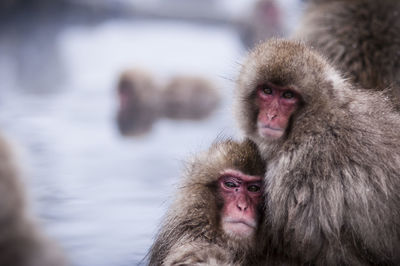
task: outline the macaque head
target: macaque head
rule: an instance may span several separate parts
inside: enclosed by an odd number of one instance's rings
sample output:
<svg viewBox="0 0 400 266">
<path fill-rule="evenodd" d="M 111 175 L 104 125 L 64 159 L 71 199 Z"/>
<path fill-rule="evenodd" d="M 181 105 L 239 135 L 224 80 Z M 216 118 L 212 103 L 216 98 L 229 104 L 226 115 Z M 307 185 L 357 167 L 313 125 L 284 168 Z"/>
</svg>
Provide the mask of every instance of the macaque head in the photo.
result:
<svg viewBox="0 0 400 266">
<path fill-rule="evenodd" d="M 262 197 L 262 184 L 261 177 L 248 175 L 236 170 L 225 170 L 218 180 L 218 186 L 219 192 L 223 201 L 223 206 L 221 214 L 221 224 L 223 231 L 231 237 L 240 238 L 248 238 L 254 235 L 258 225 L 259 211 L 259 207 Z"/>
<path fill-rule="evenodd" d="M 121 79 L 119 82 L 117 90 L 118 90 L 118 96 L 120 109 L 125 110 L 126 110 L 130 107 L 129 106 L 134 100 L 137 93 L 135 93 L 135 84 L 126 79 Z"/>
<path fill-rule="evenodd" d="M 255 143 L 247 139 L 241 142 L 230 140 L 216 142 L 206 151 L 195 156 L 188 166 L 181 189 L 176 201 L 174 212 L 169 215 L 174 224 L 178 221 L 173 217 L 180 217 L 179 233 L 189 232 L 191 238 L 204 238 L 207 242 L 211 241 L 225 246 L 234 254 L 237 250 L 237 254 L 252 250 L 257 250 L 262 246 L 257 241 L 258 232 L 263 229 L 259 226 L 264 218 L 263 208 L 264 204 L 264 188 L 263 177 L 265 173 L 265 162 L 261 157 Z"/>
<path fill-rule="evenodd" d="M 341 92 L 332 92 L 335 82 L 341 82 L 338 74 L 320 55 L 308 48 L 302 42 L 274 39 L 258 45 L 249 55 L 243 66 L 239 77 L 235 100 L 235 107 L 236 117 L 245 134 L 258 144 L 262 151 L 264 143 L 268 145 L 274 142 L 285 140 L 295 130 L 307 131 L 306 125 L 298 118 L 310 111 L 314 112 L 319 108 L 329 108 L 329 105 L 335 103 L 332 99 L 339 96 Z"/>
<path fill-rule="evenodd" d="M 120 77 L 117 90 L 117 94 L 119 102 L 119 108 L 117 116 L 117 122 L 120 133 L 124 135 L 140 135 L 146 133 L 151 130 L 153 124 L 158 116 L 160 107 L 159 92 L 156 87 L 151 76 L 147 73 L 137 69 L 136 69 L 123 72 Z"/>
</svg>

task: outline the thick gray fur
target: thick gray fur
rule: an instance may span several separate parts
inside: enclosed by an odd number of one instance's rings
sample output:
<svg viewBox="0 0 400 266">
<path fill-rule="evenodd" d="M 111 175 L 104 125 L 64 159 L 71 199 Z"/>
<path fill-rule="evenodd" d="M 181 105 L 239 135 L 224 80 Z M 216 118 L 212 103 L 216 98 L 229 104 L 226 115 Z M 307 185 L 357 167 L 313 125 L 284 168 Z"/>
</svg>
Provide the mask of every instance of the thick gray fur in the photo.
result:
<svg viewBox="0 0 400 266">
<path fill-rule="evenodd" d="M 302 19 L 294 37 L 303 40 L 323 54 L 348 78 L 364 89 L 385 91 L 385 96 L 390 97 L 400 111 L 400 1 L 394 0 L 309 0 Z"/>
<path fill-rule="evenodd" d="M 263 157 L 268 163 L 265 177 L 266 213 L 265 232 L 261 240 L 268 242 L 268 250 L 264 253 L 270 255 L 270 265 L 274 264 L 273 260 L 285 258 L 299 265 L 399 265 L 400 245 L 400 116 L 388 101 L 378 93 L 356 89 L 347 81 L 329 64 L 327 60 L 301 42 L 281 40 L 271 40 L 256 47 L 250 54 L 241 71 L 236 92 L 236 117 L 245 134 L 257 144 Z M 302 96 L 302 102 L 297 112 L 293 114 L 284 136 L 277 140 L 267 140 L 259 135 L 256 127 L 258 110 L 256 95 L 256 86 L 268 82 L 294 89 Z"/>
</svg>

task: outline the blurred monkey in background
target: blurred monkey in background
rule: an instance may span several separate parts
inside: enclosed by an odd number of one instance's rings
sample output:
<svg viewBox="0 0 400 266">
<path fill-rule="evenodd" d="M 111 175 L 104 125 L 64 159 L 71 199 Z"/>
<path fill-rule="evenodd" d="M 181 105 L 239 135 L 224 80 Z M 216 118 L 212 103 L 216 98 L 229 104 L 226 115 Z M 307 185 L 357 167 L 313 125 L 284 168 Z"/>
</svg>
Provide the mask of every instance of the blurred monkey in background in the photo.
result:
<svg viewBox="0 0 400 266">
<path fill-rule="evenodd" d="M 206 79 L 194 76 L 182 76 L 173 77 L 163 90 L 163 97 L 162 95 L 164 106 L 163 115 L 168 118 L 175 119 L 182 119 L 199 120 L 207 117 L 216 109 L 220 102 L 220 96 L 213 83 Z"/>
<path fill-rule="evenodd" d="M 260 41 L 264 41 L 272 37 L 277 37 L 282 36 L 286 34 L 284 19 L 285 15 L 283 10 L 278 1 L 274 0 L 257 0 L 253 6 L 249 15 L 243 23 L 238 25 L 242 28 L 240 32 L 242 41 L 244 42 L 245 46 L 251 48 Z"/>
<path fill-rule="evenodd" d="M 209 117 L 216 109 L 220 103 L 220 96 L 216 88 L 212 82 L 204 78 L 195 76 L 187 76 L 183 75 L 174 77 L 163 87 L 155 82 L 153 77 L 149 73 L 139 69 L 131 69 L 123 72 L 119 79 L 117 91 L 118 93 L 119 107 L 117 115 L 117 122 L 120 133 L 127 136 L 131 135 L 136 136 L 147 133 L 151 130 L 154 123 L 161 118 L 165 118 L 177 120 L 200 120 Z"/>
<path fill-rule="evenodd" d="M 123 72 L 119 78 L 118 87 L 119 111 L 118 109 L 117 120 L 118 127 L 122 135 L 140 135 L 150 131 L 154 122 L 159 118 L 162 108 L 161 97 L 159 90 L 155 83 L 151 74 L 139 69 L 131 69 Z"/>
<path fill-rule="evenodd" d="M 62 266 L 66 265 L 63 255 L 53 242 L 48 239 L 39 229 L 28 212 L 24 189 L 21 183 L 20 176 L 20 171 L 15 160 L 13 152 L 4 137 L 0 134 L 0 231 L 0 266 Z"/>
</svg>

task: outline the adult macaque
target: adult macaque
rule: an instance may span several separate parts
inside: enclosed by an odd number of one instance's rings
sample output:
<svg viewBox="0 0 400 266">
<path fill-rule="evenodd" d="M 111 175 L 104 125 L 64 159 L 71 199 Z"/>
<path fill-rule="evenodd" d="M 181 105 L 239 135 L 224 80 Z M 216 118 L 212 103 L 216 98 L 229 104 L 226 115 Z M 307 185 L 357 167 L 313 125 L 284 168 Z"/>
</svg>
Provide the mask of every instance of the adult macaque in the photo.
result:
<svg viewBox="0 0 400 266">
<path fill-rule="evenodd" d="M 207 152 L 202 154 L 191 162 L 176 194 L 178 195 L 174 203 L 170 208 L 157 238 L 149 253 L 149 265 L 239 265 L 245 262 L 250 263 L 257 253 L 256 234 L 261 217 L 262 187 L 261 177 L 264 173 L 264 165 L 254 144 L 249 141 L 238 143 L 230 141 L 214 144 Z"/>
<path fill-rule="evenodd" d="M 248 137 L 256 143 L 263 158 L 268 162 L 266 171 L 264 192 L 267 196 L 265 204 L 267 222 L 263 224 L 270 245 L 269 250 L 275 250 L 274 258 L 286 258 L 301 265 L 399 265 L 400 243 L 400 116 L 380 93 L 356 89 L 346 80 L 316 52 L 309 49 L 301 42 L 272 40 L 256 47 L 245 62 L 238 81 L 235 109 L 240 126 Z"/>
<path fill-rule="evenodd" d="M 124 135 L 140 135 L 146 133 L 151 130 L 153 124 L 158 118 L 161 109 L 162 109 L 159 89 L 155 85 L 150 74 L 138 69 L 131 70 L 127 70 L 121 74 L 118 85 L 119 109 L 117 116 L 117 121 L 120 132 Z"/>
<path fill-rule="evenodd" d="M 20 174 L 14 160 L 11 150 L 9 146 L 2 136 L 0 136 L 0 226 L 0 266 L 57 266 L 66 265 L 61 253 L 50 240 L 47 239 L 39 230 L 28 213 L 26 205 L 25 194 L 19 179 Z"/>
<path fill-rule="evenodd" d="M 162 95 L 164 105 L 163 114 L 165 117 L 175 119 L 190 119 L 194 120 L 203 119 L 209 116 L 216 108 L 220 102 L 220 96 L 214 85 L 209 81 L 201 77 L 183 76 L 177 76 L 170 81 L 165 88 Z"/>
<path fill-rule="evenodd" d="M 385 90 L 386 95 L 390 97 L 400 110 L 400 0 L 384 0 L 380 1 L 372 0 L 309 0 L 302 22 L 295 36 L 305 41 L 324 55 L 341 71 L 352 81 L 358 83 L 362 89 Z"/>
</svg>

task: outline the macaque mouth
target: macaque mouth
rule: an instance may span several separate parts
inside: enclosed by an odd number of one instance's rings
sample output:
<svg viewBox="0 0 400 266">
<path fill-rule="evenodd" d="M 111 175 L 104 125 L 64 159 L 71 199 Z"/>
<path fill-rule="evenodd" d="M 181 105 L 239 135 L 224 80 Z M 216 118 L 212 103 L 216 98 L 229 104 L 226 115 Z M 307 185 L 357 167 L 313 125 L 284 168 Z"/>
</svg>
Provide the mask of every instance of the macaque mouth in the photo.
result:
<svg viewBox="0 0 400 266">
<path fill-rule="evenodd" d="M 277 134 L 278 135 L 282 134 L 285 131 L 281 128 L 275 128 L 263 123 L 259 122 L 257 124 L 259 132 L 263 134 L 263 133 L 267 133 L 265 134 L 269 135 L 269 132 L 273 134 L 273 135 Z"/>
<path fill-rule="evenodd" d="M 264 124 L 259 123 L 259 128 L 263 129 L 267 129 L 277 131 L 282 131 L 282 129 L 278 128 L 274 128 L 267 125 L 262 125 Z"/>
<path fill-rule="evenodd" d="M 255 221 L 250 221 L 243 219 L 226 218 L 225 220 L 224 218 L 224 223 L 227 223 L 235 225 L 245 225 L 251 228 L 255 229 L 257 225 Z"/>
<path fill-rule="evenodd" d="M 279 138 L 283 135 L 284 131 L 283 129 L 279 128 L 275 128 L 263 123 L 258 123 L 258 132 L 261 136 L 266 138 L 275 139 Z"/>
</svg>

